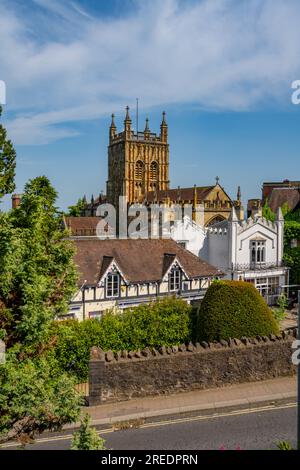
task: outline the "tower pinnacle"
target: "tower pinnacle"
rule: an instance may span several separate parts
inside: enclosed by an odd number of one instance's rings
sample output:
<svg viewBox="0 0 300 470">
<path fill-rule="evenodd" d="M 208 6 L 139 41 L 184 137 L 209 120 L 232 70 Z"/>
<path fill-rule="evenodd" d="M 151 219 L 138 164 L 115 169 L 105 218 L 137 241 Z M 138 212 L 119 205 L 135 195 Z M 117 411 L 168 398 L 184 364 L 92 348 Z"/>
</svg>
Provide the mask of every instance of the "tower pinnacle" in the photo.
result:
<svg viewBox="0 0 300 470">
<path fill-rule="evenodd" d="M 162 120 L 160 128 L 161 130 L 161 141 L 165 143 L 167 142 L 168 136 L 168 128 L 165 117 L 166 115 L 165 111 L 163 111 L 162 116 Z"/>
</svg>

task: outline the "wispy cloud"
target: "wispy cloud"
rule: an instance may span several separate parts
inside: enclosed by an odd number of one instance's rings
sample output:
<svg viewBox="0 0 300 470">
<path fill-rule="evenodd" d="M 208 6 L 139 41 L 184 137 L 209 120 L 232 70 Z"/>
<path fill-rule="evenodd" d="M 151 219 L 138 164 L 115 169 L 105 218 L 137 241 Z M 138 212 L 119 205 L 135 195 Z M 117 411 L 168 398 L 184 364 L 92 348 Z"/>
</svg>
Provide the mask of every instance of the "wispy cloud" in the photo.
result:
<svg viewBox="0 0 300 470">
<path fill-rule="evenodd" d="M 0 0 L 1 13 L 0 22 L 0 78 L 7 82 L 8 106 L 15 114 L 8 124 L 11 135 L 18 144 L 41 144 L 77 134 L 69 124 L 99 117 L 128 103 L 133 103 L 136 96 L 141 96 L 144 106 L 187 104 L 213 110 L 251 110 L 271 102 L 283 107 L 291 81 L 300 77 L 300 59 L 297 46 L 300 42 L 300 32 L 298 24 L 299 0 L 204 0 L 184 2 L 177 0 L 154 0 L 136 3 L 136 7 L 132 13 L 121 18 L 94 16 L 84 9 L 79 1 L 63 2 L 59 0 L 32 0 L 29 7 L 20 14 L 16 2 Z"/>
</svg>

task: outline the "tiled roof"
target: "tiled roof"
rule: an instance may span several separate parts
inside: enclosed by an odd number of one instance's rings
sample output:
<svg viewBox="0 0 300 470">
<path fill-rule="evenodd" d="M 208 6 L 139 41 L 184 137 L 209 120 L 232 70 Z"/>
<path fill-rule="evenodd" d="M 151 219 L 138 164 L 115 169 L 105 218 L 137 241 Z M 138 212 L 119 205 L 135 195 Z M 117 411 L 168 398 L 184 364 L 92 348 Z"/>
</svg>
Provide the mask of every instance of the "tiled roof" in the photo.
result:
<svg viewBox="0 0 300 470">
<path fill-rule="evenodd" d="M 273 212 L 277 212 L 278 208 L 283 206 L 283 204 L 287 203 L 291 211 L 292 210 L 296 209 L 299 204 L 300 200 L 300 196 L 299 189 L 292 187 L 290 188 L 274 188 L 271 193 L 268 199 L 268 203 L 270 207 Z"/>
<path fill-rule="evenodd" d="M 155 192 L 149 192 L 147 195 L 147 201 L 152 202 L 156 200 L 159 201 L 163 201 L 168 198 L 172 201 L 176 202 L 177 200 L 184 201 L 193 201 L 194 195 L 194 186 L 189 188 L 177 188 L 166 190 L 162 190 Z M 204 202 L 205 198 L 214 187 L 215 186 L 207 186 L 203 187 L 197 187 L 197 198 L 198 202 Z"/>
<path fill-rule="evenodd" d="M 97 223 L 101 220 L 101 217 L 65 217 L 64 219 L 65 223 L 65 227 L 71 231 L 71 236 L 95 236 L 96 234 Z"/>
<path fill-rule="evenodd" d="M 95 285 L 99 280 L 112 260 L 114 259 L 127 280 L 133 283 L 143 282 L 160 281 L 163 277 L 167 263 L 170 267 L 170 260 L 176 257 L 184 270 L 190 278 L 209 277 L 218 276 L 222 275 L 221 271 L 202 260 L 195 255 L 183 248 L 174 241 L 169 239 L 149 239 L 145 240 L 119 239 L 106 240 L 92 239 L 78 239 L 74 241 L 77 251 L 74 259 L 79 269 L 80 275 L 80 286 L 85 280 L 90 285 Z"/>
</svg>

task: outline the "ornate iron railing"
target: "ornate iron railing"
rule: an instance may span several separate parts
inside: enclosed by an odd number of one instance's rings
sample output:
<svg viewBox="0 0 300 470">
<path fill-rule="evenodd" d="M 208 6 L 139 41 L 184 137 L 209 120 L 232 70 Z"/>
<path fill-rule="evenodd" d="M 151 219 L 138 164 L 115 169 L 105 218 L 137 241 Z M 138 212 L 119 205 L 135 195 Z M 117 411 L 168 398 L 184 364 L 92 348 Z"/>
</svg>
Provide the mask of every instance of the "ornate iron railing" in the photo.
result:
<svg viewBox="0 0 300 470">
<path fill-rule="evenodd" d="M 261 270 L 266 270 L 286 267 L 286 265 L 282 262 L 278 263 L 276 262 L 262 263 L 264 262 L 260 263 L 254 263 L 234 264 L 232 265 L 232 269 L 233 271 L 237 271 L 256 270 L 254 271 Z"/>
</svg>

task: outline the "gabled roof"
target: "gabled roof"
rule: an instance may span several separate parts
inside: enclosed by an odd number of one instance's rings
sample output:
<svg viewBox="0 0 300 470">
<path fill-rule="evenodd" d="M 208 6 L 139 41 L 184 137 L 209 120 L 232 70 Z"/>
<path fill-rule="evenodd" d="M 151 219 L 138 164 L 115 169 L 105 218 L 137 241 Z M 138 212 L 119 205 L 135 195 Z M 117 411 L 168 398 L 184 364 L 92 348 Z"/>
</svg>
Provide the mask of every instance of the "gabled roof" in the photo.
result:
<svg viewBox="0 0 300 470">
<path fill-rule="evenodd" d="M 149 192 L 147 195 L 147 202 L 154 202 L 155 200 L 162 201 L 166 200 L 168 197 L 172 201 L 176 202 L 177 200 L 184 201 L 193 201 L 194 193 L 194 186 L 189 188 L 178 188 L 174 189 L 162 190 L 155 192 Z M 204 200 L 206 196 L 215 186 L 206 186 L 204 187 L 197 187 L 197 198 L 199 202 Z"/>
<path fill-rule="evenodd" d="M 162 277 L 164 277 L 167 272 L 176 259 L 176 254 L 165 253 L 164 256 L 163 262 L 163 266 Z"/>
<path fill-rule="evenodd" d="M 156 191 L 156 192 L 153 191 L 148 193 L 146 198 L 148 202 L 152 202 L 156 201 L 163 202 L 168 198 L 172 201 L 176 202 L 177 200 L 184 201 L 193 201 L 194 197 L 194 187 L 190 187 L 188 188 L 180 188 Z M 197 199 L 198 203 L 203 203 L 207 198 L 212 190 L 218 187 L 231 202 L 231 199 L 226 192 L 223 187 L 218 184 L 209 186 L 196 187 L 197 195 Z"/>
<path fill-rule="evenodd" d="M 78 239 L 73 241 L 76 246 L 77 252 L 74 258 L 79 270 L 80 276 L 80 285 L 86 280 L 88 285 L 96 285 L 107 268 L 114 259 L 128 282 L 132 283 L 161 281 L 166 268 L 171 265 L 176 258 L 189 278 L 209 277 L 220 276 L 222 272 L 183 248 L 173 240 L 167 239 L 139 239 L 135 240 L 129 239 L 114 239 L 110 240 L 88 239 Z"/>
</svg>

